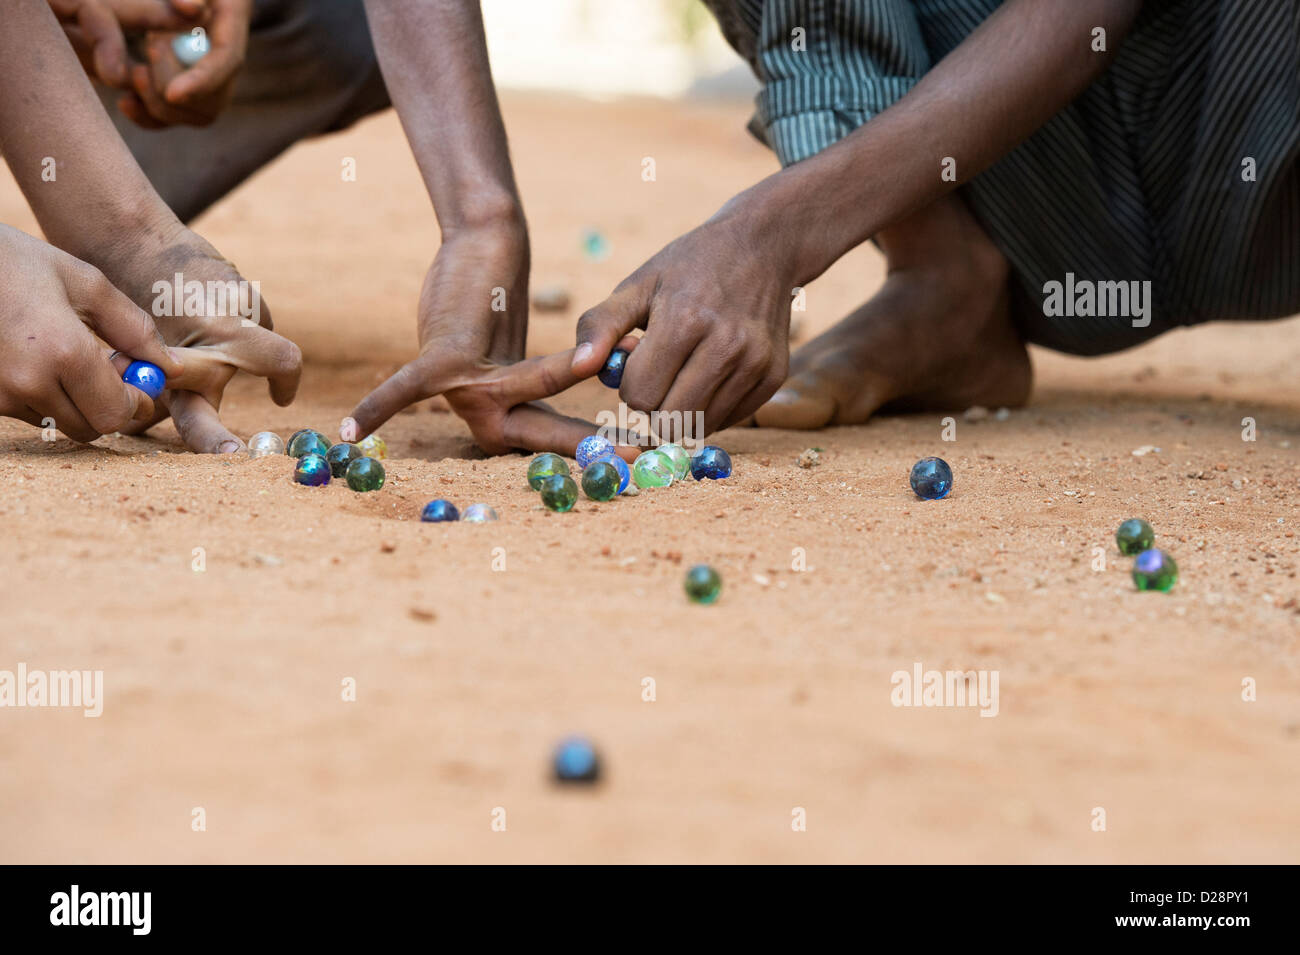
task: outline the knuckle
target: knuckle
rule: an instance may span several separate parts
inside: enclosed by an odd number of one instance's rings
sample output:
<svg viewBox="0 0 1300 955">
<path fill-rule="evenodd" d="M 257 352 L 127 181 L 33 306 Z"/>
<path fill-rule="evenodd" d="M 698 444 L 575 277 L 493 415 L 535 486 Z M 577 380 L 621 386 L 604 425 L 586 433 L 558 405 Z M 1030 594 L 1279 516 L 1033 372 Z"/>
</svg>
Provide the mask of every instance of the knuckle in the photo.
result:
<svg viewBox="0 0 1300 955">
<path fill-rule="evenodd" d="M 648 412 L 655 410 L 655 403 L 643 388 L 638 388 L 634 384 L 630 386 L 624 383 L 619 392 L 621 400 L 630 408 L 637 411 Z"/>
<path fill-rule="evenodd" d="M 588 340 L 596 336 L 602 327 L 601 312 L 596 308 L 592 308 L 583 313 L 578 320 L 576 328 L 579 339 Z"/>
</svg>

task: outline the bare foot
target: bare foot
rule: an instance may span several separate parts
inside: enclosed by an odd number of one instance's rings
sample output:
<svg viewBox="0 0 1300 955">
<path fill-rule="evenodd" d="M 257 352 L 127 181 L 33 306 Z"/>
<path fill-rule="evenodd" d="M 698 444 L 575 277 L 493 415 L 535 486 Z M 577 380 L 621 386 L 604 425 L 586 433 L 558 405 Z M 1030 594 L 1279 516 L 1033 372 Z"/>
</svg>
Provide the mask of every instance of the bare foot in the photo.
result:
<svg viewBox="0 0 1300 955">
<path fill-rule="evenodd" d="M 1028 355 L 1010 319 L 1007 263 L 957 197 L 949 197 L 878 237 L 890 263 L 886 283 L 872 299 L 794 354 L 786 383 L 754 416 L 760 426 L 805 429 L 864 422 L 876 411 L 962 410 L 976 404 L 992 407 L 1023 405 L 1030 392 L 1032 376 Z"/>
</svg>

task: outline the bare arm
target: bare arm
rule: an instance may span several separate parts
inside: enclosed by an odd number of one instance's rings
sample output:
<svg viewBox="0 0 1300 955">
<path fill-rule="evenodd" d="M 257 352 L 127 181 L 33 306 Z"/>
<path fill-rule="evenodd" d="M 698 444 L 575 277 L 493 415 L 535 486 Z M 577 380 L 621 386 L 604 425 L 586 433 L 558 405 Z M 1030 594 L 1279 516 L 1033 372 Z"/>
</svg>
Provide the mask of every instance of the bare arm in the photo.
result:
<svg viewBox="0 0 1300 955">
<path fill-rule="evenodd" d="M 481 14 L 476 0 L 366 0 L 366 9 L 385 82 L 421 172 L 445 237 L 460 229 L 489 225 L 523 228 L 523 216 L 509 158 L 505 132 L 489 66 Z"/>
<path fill-rule="evenodd" d="M 0 149 L 50 242 L 73 255 L 107 269 L 102 257 L 123 242 L 131 242 L 136 228 L 150 229 L 177 223 L 134 160 L 103 109 L 55 17 L 44 0 L 8 0 L 0 14 L 0 63 L 5 63 L 5 80 L 0 85 Z M 49 159 L 54 163 L 51 179 Z"/>
<path fill-rule="evenodd" d="M 521 447 L 572 454 L 579 439 L 595 431 L 595 426 L 532 403 L 579 381 L 571 372 L 570 353 L 523 362 L 527 329 L 529 254 L 527 228 L 512 171 L 504 127 L 490 72 L 482 21 L 477 0 L 366 0 L 366 10 L 385 81 L 430 195 L 442 232 L 442 244 L 425 279 L 418 311 L 420 354 L 363 399 L 353 412 L 357 437 L 372 432 L 405 406 L 440 393 L 469 426 L 479 444 L 494 454 Z M 498 292 L 504 292 L 505 311 L 497 311 Z"/>
<path fill-rule="evenodd" d="M 753 200 L 818 226 L 799 235 L 794 250 L 797 280 L 809 281 L 852 248 L 996 163 L 1067 105 L 1106 69 L 1141 7 L 1141 0 L 1012 0 L 1000 8 L 948 56 L 938 63 L 904 98 L 833 147 L 768 179 L 733 201 Z M 956 182 L 941 179 L 941 162 L 946 156 L 955 159 Z M 1092 50 L 1092 30 L 1105 28 L 1107 53 Z"/>
<path fill-rule="evenodd" d="M 1111 54 L 1092 52 L 1092 29 L 1105 28 L 1108 50 L 1115 51 L 1135 18 L 1142 0 L 1009 0 L 897 103 L 830 148 L 773 175 L 733 198 L 704 224 L 666 246 L 579 321 L 578 349 L 574 373 L 593 376 L 620 339 L 637 327 L 647 331 L 628 360 L 620 391 L 628 405 L 641 410 L 704 411 L 708 430 L 742 419 L 756 410 L 781 386 L 787 365 L 791 289 L 815 278 L 849 250 L 942 196 L 1007 154 L 1087 87 L 1107 67 Z M 943 157 L 955 159 L 957 182 L 942 179 Z"/>
</svg>

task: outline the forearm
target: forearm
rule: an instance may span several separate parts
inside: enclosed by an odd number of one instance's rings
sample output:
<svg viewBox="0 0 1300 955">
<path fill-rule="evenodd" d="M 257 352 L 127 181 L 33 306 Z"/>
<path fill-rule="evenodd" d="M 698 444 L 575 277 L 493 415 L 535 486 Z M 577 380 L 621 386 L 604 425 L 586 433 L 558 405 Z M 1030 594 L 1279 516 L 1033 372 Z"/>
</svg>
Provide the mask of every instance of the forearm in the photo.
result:
<svg viewBox="0 0 1300 955">
<path fill-rule="evenodd" d="M 50 243 L 82 259 L 98 264 L 105 255 L 129 246 L 136 229 L 173 218 L 144 175 L 113 126 L 45 0 L 7 0 L 0 14 L 0 63 L 4 64 L 5 80 L 0 85 L 0 149 Z"/>
<path fill-rule="evenodd" d="M 524 220 L 508 153 L 506 135 L 490 73 L 481 14 L 476 0 L 366 0 L 366 10 L 384 79 L 431 198 L 445 239 L 457 231 L 483 225 L 501 225 L 522 230 Z"/>
<path fill-rule="evenodd" d="M 1012 0 L 1000 8 L 897 103 L 824 152 L 773 175 L 733 201 L 733 208 L 770 208 L 780 220 L 763 223 L 773 242 L 787 242 L 800 283 L 813 279 L 847 251 L 972 178 L 1007 154 L 1087 88 L 1105 69 L 1136 16 L 1142 0 Z M 1105 28 L 1107 53 L 1092 51 L 1092 30 Z M 948 156 L 955 162 L 955 182 L 941 176 Z"/>
</svg>

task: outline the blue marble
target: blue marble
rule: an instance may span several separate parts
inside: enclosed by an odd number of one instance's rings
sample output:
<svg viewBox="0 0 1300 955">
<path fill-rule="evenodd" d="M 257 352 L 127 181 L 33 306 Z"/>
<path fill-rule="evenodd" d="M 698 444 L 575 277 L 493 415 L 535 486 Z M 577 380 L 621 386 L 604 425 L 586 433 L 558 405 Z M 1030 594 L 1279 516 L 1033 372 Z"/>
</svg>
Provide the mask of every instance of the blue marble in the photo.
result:
<svg viewBox="0 0 1300 955">
<path fill-rule="evenodd" d="M 294 472 L 294 478 L 295 482 L 305 486 L 323 486 L 329 484 L 331 479 L 331 466 L 325 457 L 319 454 L 310 453 L 298 458 Z"/>
<path fill-rule="evenodd" d="M 597 376 L 600 381 L 608 387 L 616 389 L 620 387 L 627 359 L 631 353 L 624 349 L 616 348 L 610 355 Z"/>
<path fill-rule="evenodd" d="M 942 499 L 949 493 L 953 485 L 953 476 L 950 466 L 942 459 L 935 457 L 928 457 L 920 460 L 913 467 L 910 474 L 910 486 L 919 498 L 930 500 Z"/>
<path fill-rule="evenodd" d="M 600 771 L 600 761 L 593 745 L 587 740 L 581 737 L 574 736 L 562 740 L 556 747 L 553 757 L 553 770 L 556 779 L 561 782 L 594 782 L 598 779 Z"/>
<path fill-rule="evenodd" d="M 426 504 L 421 514 L 421 522 L 448 522 L 460 520 L 460 514 L 455 505 L 444 499 L 437 499 Z"/>
<path fill-rule="evenodd" d="M 159 367 L 151 363 L 142 361 L 133 361 L 127 368 L 122 377 L 123 381 L 141 390 L 152 399 L 157 399 L 165 388 L 165 375 Z"/>
<path fill-rule="evenodd" d="M 629 465 L 619 455 L 610 453 L 595 460 L 597 461 L 606 462 L 614 466 L 619 474 L 619 482 L 618 493 L 622 493 L 626 490 L 631 478 L 631 471 Z"/>
<path fill-rule="evenodd" d="M 690 467 L 692 476 L 697 480 L 712 479 L 716 480 L 729 477 L 732 472 L 732 464 L 729 454 L 721 448 L 716 446 L 704 446 L 691 458 Z"/>
<path fill-rule="evenodd" d="M 579 468 L 584 469 L 592 462 L 614 452 L 614 445 L 605 438 L 599 435 L 591 435 L 582 439 L 577 445 L 575 455 Z"/>
</svg>

